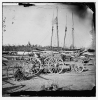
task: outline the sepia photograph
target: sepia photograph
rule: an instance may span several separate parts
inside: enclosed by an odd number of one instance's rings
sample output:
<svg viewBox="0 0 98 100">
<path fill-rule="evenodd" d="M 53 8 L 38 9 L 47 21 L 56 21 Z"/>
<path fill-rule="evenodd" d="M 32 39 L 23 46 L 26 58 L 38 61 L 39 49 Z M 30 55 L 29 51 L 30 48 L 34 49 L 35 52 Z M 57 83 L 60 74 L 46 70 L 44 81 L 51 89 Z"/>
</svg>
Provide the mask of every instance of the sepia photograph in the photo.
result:
<svg viewBox="0 0 98 100">
<path fill-rule="evenodd" d="M 95 25 L 96 19 L 96 3 L 94 2 L 37 2 L 2 2 L 2 97 L 95 97 L 96 95 L 96 23 Z"/>
</svg>

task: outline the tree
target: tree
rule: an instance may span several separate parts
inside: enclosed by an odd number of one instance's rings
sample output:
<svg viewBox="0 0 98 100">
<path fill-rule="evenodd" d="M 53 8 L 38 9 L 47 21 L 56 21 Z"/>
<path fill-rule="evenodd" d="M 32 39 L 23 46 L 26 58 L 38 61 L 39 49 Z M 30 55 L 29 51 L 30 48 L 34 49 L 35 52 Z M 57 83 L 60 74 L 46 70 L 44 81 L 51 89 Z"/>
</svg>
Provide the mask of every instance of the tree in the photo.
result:
<svg viewBox="0 0 98 100">
<path fill-rule="evenodd" d="M 31 43 L 29 41 L 27 45 L 27 46 L 31 47 Z"/>
</svg>

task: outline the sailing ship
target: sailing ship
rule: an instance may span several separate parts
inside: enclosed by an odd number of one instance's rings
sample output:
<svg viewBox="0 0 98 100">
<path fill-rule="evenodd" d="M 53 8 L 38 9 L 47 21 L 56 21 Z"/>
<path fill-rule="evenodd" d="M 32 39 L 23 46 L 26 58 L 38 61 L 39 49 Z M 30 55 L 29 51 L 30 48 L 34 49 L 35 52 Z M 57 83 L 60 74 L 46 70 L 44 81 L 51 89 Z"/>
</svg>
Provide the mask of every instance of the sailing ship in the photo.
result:
<svg viewBox="0 0 98 100">
<path fill-rule="evenodd" d="M 54 12 L 53 15 L 52 24 L 52 28 L 51 41 L 51 48 L 53 49 L 54 48 L 58 49 L 58 50 L 62 48 L 62 49 L 66 49 L 65 41 L 66 41 L 67 27 L 67 13 L 66 15 L 66 19 L 65 32 L 64 39 L 64 43 L 63 47 L 60 47 L 59 44 L 59 35 L 58 31 L 59 33 L 58 28 L 58 7 L 56 7 L 57 11 L 57 14 L 54 20 Z M 75 49 L 74 44 L 74 25 L 73 12 L 72 13 L 72 45 L 71 43 L 70 49 L 71 51 Z M 56 25 L 56 33 L 57 39 L 56 37 L 57 43 L 57 47 L 54 47 L 53 45 L 53 41 L 54 29 L 54 25 Z"/>
</svg>

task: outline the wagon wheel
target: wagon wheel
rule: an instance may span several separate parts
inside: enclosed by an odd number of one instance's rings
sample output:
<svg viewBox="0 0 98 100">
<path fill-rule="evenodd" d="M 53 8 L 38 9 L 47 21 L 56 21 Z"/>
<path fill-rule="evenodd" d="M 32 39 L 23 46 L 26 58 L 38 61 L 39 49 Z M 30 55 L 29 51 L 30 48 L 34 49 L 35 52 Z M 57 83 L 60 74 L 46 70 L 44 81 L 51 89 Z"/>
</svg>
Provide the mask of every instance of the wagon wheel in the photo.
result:
<svg viewBox="0 0 98 100">
<path fill-rule="evenodd" d="M 47 67 L 48 67 L 49 60 L 51 59 L 51 56 L 47 57 L 44 59 L 44 66 Z"/>
<path fill-rule="evenodd" d="M 51 59 L 51 56 L 49 56 L 44 59 L 43 69 L 45 73 L 48 73 L 49 72 L 48 67 L 49 60 Z"/>
<path fill-rule="evenodd" d="M 79 73 L 83 72 L 84 68 L 82 64 L 76 64 L 74 67 L 75 71 L 78 73 Z"/>
<path fill-rule="evenodd" d="M 48 62 L 50 59 L 50 57 L 46 57 L 44 60 L 44 66 L 48 66 Z"/>
<path fill-rule="evenodd" d="M 41 65 L 41 61 L 40 63 L 39 59 L 35 58 L 31 58 L 30 61 L 29 60 L 26 67 L 28 67 L 23 69 L 25 69 L 24 72 L 25 76 L 30 76 L 38 74 L 40 71 Z"/>
<path fill-rule="evenodd" d="M 59 73 L 61 73 L 63 68 L 64 64 L 63 60 L 61 58 L 57 58 L 57 62 Z"/>
<path fill-rule="evenodd" d="M 61 64 L 62 66 L 61 60 L 56 59 L 58 58 L 53 57 L 49 60 L 48 64 L 49 70 L 51 73 L 60 73 L 62 71 L 62 67 Z"/>
</svg>

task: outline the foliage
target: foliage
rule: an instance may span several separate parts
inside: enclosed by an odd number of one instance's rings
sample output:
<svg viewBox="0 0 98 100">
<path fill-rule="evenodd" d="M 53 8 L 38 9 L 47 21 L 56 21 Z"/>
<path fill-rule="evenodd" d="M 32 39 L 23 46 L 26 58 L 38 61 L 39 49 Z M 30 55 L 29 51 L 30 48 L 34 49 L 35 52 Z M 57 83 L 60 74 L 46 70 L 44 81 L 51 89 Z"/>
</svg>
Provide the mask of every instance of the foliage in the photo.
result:
<svg viewBox="0 0 98 100">
<path fill-rule="evenodd" d="M 43 47 L 39 45 L 31 45 L 28 41 L 28 44 L 26 45 L 3 45 L 2 48 L 3 51 L 27 51 L 28 52 L 34 50 L 42 50 L 46 49 L 50 50 L 50 46 L 47 46 Z"/>
</svg>

